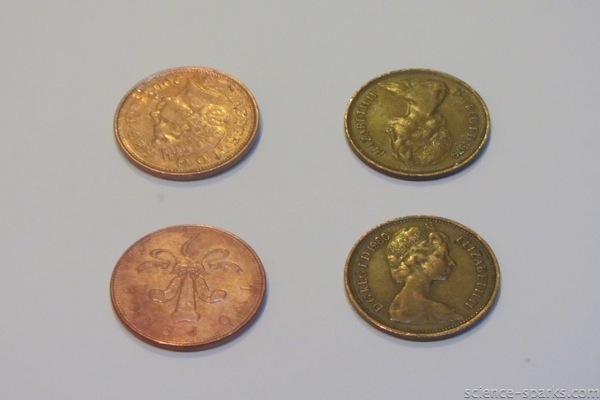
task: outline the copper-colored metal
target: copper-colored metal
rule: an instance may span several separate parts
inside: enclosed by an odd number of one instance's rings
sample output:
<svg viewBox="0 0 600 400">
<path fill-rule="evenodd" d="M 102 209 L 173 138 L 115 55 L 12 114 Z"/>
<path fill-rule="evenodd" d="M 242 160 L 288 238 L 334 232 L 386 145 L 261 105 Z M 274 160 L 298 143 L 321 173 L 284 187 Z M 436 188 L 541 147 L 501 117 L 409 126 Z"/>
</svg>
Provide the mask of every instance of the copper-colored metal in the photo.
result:
<svg viewBox="0 0 600 400">
<path fill-rule="evenodd" d="M 347 138 L 354 152 L 369 166 L 381 172 L 401 179 L 420 180 L 440 178 L 459 171 L 474 161 L 481 152 L 488 138 L 490 122 L 487 107 L 481 98 L 470 86 L 458 79 L 445 73 L 423 69 L 410 69 L 391 72 L 375 78 L 360 88 L 350 101 L 345 114 L 345 129 Z"/>
<path fill-rule="evenodd" d="M 157 177 L 173 180 L 194 180 L 208 177 L 232 167 L 247 154 L 256 138 L 259 118 L 258 108 L 250 91 L 239 81 L 223 72 L 201 67 L 181 67 L 163 71 L 149 77 L 137 84 L 125 95 L 116 112 L 114 126 L 117 142 L 128 159 L 139 168 Z"/>
<path fill-rule="evenodd" d="M 212 227 L 197 225 L 181 225 L 167 228 L 154 232 L 140 239 L 125 252 L 116 264 L 111 281 L 111 298 L 116 313 L 126 327 L 137 336 L 148 343 L 166 349 L 180 351 L 200 350 L 216 346 L 233 339 L 248 326 L 261 308 L 266 288 L 265 273 L 260 260 L 254 251 L 241 239 L 226 231 Z"/>
<path fill-rule="evenodd" d="M 345 270 L 345 287 L 352 305 L 365 320 L 382 331 L 401 338 L 421 341 L 447 338 L 467 330 L 484 317 L 495 301 L 500 286 L 500 275 L 498 263 L 491 249 L 482 238 L 465 226 L 444 218 L 427 216 L 412 216 L 389 221 L 369 231 L 356 243 L 347 260 Z"/>
</svg>

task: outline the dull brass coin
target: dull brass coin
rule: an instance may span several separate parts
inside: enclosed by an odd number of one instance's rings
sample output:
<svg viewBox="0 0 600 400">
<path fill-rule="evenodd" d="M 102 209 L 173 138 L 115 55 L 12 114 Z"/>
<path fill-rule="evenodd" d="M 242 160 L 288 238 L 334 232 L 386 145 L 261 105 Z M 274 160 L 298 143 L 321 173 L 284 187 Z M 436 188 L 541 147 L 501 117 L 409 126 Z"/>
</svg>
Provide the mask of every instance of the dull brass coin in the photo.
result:
<svg viewBox="0 0 600 400">
<path fill-rule="evenodd" d="M 345 116 L 345 132 L 350 145 L 359 158 L 372 168 L 394 177 L 411 180 L 422 180 L 440 178 L 459 171 L 473 161 L 481 152 L 488 138 L 490 122 L 488 110 L 482 99 L 470 86 L 458 79 L 445 73 L 422 69 L 410 69 L 391 72 L 375 78 L 358 90 L 349 103 Z"/>
<path fill-rule="evenodd" d="M 410 216 L 389 221 L 367 232 L 354 246 L 348 257 L 345 268 L 345 285 L 347 294 L 353 306 L 364 319 L 377 328 L 387 333 L 401 338 L 421 341 L 443 339 L 465 331 L 482 319 L 493 305 L 499 289 L 500 279 L 498 263 L 492 251 L 485 241 L 469 228 L 447 219 L 429 216 Z"/>
<path fill-rule="evenodd" d="M 117 109 L 114 122 L 115 136 L 122 151 L 133 164 L 144 171 L 158 177 L 173 180 L 194 180 L 208 177 L 232 167 L 247 154 L 256 138 L 259 118 L 258 108 L 250 91 L 239 81 L 223 72 L 201 67 L 181 67 L 163 71 L 148 77 L 136 85 L 125 95 Z"/>
<path fill-rule="evenodd" d="M 121 257 L 114 268 L 110 289 L 112 303 L 118 317 L 133 334 L 148 343 L 161 348 L 178 351 L 190 351 L 206 349 L 225 343 L 238 335 L 253 321 L 261 307 L 266 289 L 265 273 L 261 262 L 256 254 L 244 241 L 232 234 L 217 228 L 199 225 L 181 225 L 162 229 L 145 236 L 132 245 Z"/>
</svg>

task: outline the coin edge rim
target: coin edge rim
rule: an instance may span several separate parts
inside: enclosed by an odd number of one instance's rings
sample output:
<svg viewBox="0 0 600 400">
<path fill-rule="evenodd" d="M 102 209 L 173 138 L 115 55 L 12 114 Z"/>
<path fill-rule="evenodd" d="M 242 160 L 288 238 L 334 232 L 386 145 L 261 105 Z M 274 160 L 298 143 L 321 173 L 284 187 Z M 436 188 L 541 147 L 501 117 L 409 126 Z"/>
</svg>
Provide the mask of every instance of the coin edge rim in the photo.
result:
<svg viewBox="0 0 600 400">
<path fill-rule="evenodd" d="M 246 242 L 238 236 L 224 229 L 208 225 L 198 224 L 181 224 L 166 227 L 159 229 L 145 235 L 137 240 L 126 249 L 119 258 L 114 267 L 111 275 L 110 284 L 110 292 L 111 302 L 114 312 L 125 328 L 132 333 L 140 340 L 155 347 L 173 351 L 184 352 L 189 352 L 205 350 L 222 345 L 236 338 L 248 329 L 260 314 L 265 304 L 265 300 L 267 288 L 266 272 L 262 261 L 254 249 Z M 248 315 L 248 318 L 235 329 L 227 334 L 214 340 L 205 343 L 195 344 L 174 344 L 167 341 L 150 338 L 141 331 L 137 329 L 130 324 L 117 306 L 117 303 L 114 283 L 117 269 L 122 260 L 129 251 L 141 242 L 158 233 L 172 229 L 185 228 L 183 227 L 204 228 L 218 231 L 239 241 L 246 247 L 256 259 L 263 284 L 260 294 L 260 298 L 256 305 Z"/>
<path fill-rule="evenodd" d="M 495 254 L 489 245 L 480 235 L 470 228 L 453 220 L 447 218 L 430 215 L 411 215 L 392 219 L 384 222 L 365 232 L 355 243 L 352 247 L 346 260 L 344 271 L 344 283 L 346 294 L 354 310 L 370 325 L 387 334 L 402 339 L 421 342 L 447 339 L 465 332 L 471 329 L 487 316 L 496 303 L 501 285 L 501 279 L 499 263 Z M 455 225 L 471 234 L 482 243 L 485 248 L 489 253 L 493 263 L 496 276 L 496 283 L 488 301 L 467 323 L 443 331 L 432 333 L 410 333 L 397 330 L 380 323 L 370 316 L 358 303 L 353 297 L 348 278 L 351 257 L 361 242 L 370 234 L 386 225 L 408 219 L 431 219 L 438 220 Z"/>
<path fill-rule="evenodd" d="M 210 67 L 194 66 L 183 66 L 168 68 L 154 73 L 141 80 L 129 89 L 122 98 L 117 107 L 115 113 L 113 120 L 113 129 L 115 138 L 122 153 L 131 163 L 139 169 L 151 175 L 162 179 L 174 181 L 189 181 L 200 180 L 217 175 L 237 165 L 249 152 L 253 147 L 257 140 L 259 132 L 260 120 L 260 110 L 253 94 L 242 82 L 235 77 L 227 73 Z M 206 170 L 193 172 L 170 172 L 151 167 L 145 163 L 143 159 L 137 157 L 126 148 L 119 132 L 119 126 L 118 121 L 124 104 L 129 98 L 136 88 L 158 77 L 181 70 L 207 71 L 224 76 L 240 85 L 251 100 L 252 109 L 255 115 L 255 121 L 250 132 L 250 138 L 244 147 L 243 147 L 232 157 L 225 163 Z"/>
<path fill-rule="evenodd" d="M 405 69 L 396 70 L 381 74 L 371 79 L 364 84 L 353 94 L 348 102 L 344 115 L 344 124 L 345 136 L 353 151 L 359 158 L 364 163 L 373 169 L 388 176 L 403 180 L 414 181 L 425 181 L 439 179 L 447 177 L 461 171 L 473 163 L 482 153 L 488 143 L 491 129 L 491 122 L 488 107 L 479 93 L 468 84 L 460 79 L 450 74 L 435 70 L 423 68 L 409 68 Z M 401 171 L 392 169 L 378 164 L 363 153 L 354 142 L 351 136 L 350 129 L 348 122 L 348 114 L 353 103 L 361 92 L 377 80 L 382 79 L 390 75 L 409 72 L 423 72 L 441 76 L 451 80 L 455 81 L 469 89 L 481 103 L 485 120 L 485 131 L 482 139 L 479 144 L 470 155 L 461 162 L 441 170 L 435 172 L 415 173 L 405 173 Z"/>
</svg>

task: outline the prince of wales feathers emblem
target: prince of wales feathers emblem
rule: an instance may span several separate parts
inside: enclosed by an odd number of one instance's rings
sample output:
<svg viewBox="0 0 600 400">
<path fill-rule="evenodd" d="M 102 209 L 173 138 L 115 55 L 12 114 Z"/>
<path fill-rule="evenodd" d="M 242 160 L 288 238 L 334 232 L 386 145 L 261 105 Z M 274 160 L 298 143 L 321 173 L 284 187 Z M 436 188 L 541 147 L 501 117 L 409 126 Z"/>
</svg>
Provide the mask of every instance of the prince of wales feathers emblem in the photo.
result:
<svg viewBox="0 0 600 400">
<path fill-rule="evenodd" d="M 155 260 L 144 262 L 137 267 L 138 273 L 155 269 L 170 270 L 169 274 L 173 276 L 165 289 L 153 289 L 149 291 L 149 297 L 153 300 L 160 303 L 175 302 L 175 309 L 170 315 L 173 322 L 198 322 L 200 315 L 197 311 L 197 300 L 207 303 L 216 303 L 224 301 L 227 295 L 226 291 L 217 289 L 211 290 L 206 280 L 213 270 L 224 270 L 239 274 L 243 271 L 237 264 L 225 259 L 231 254 L 226 249 L 218 248 L 212 249 L 202 255 L 200 251 L 190 249 L 190 244 L 197 238 L 198 234 L 187 234 L 188 240 L 181 247 L 181 257 L 177 257 L 173 252 L 165 249 L 154 249 L 149 253 Z"/>
</svg>

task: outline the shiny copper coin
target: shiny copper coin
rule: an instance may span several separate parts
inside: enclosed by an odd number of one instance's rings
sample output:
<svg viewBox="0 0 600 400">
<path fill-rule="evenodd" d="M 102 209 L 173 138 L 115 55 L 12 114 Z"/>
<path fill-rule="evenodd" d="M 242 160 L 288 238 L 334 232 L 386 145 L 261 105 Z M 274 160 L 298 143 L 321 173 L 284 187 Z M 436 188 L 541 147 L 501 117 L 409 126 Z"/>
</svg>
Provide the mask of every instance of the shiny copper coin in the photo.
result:
<svg viewBox="0 0 600 400">
<path fill-rule="evenodd" d="M 228 232 L 212 227 L 197 225 L 182 225 L 167 228 L 154 232 L 140 239 L 125 252 L 116 264 L 111 281 L 111 300 L 118 316 L 127 328 L 141 339 L 155 346 L 175 351 L 192 351 L 214 347 L 230 340 L 243 331 L 257 314 L 263 301 L 266 285 L 264 269 L 256 253 L 241 239 Z"/>
<path fill-rule="evenodd" d="M 117 109 L 114 124 L 116 139 L 123 152 L 132 163 L 144 171 L 161 178 L 173 180 L 193 180 L 208 177 L 230 168 L 242 159 L 248 152 L 256 138 L 259 118 L 258 108 L 250 91 L 235 78 L 213 69 L 197 67 L 181 67 L 160 72 L 145 79 L 132 88 L 124 97 Z"/>
<path fill-rule="evenodd" d="M 371 80 L 355 94 L 348 105 L 345 117 L 345 129 L 347 138 L 354 152 L 369 166 L 381 172 L 399 178 L 413 180 L 422 180 L 440 178 L 459 171 L 475 160 L 482 150 L 488 138 L 490 122 L 487 108 L 480 96 L 468 85 L 455 77 L 436 71 L 421 69 L 409 69 L 391 72 Z"/>
<path fill-rule="evenodd" d="M 469 329 L 486 315 L 495 301 L 500 286 L 500 276 L 498 263 L 492 251 L 485 241 L 469 228 L 448 219 L 429 216 L 411 216 L 389 221 L 369 231 L 356 243 L 347 260 L 345 270 L 345 285 L 347 294 L 353 306 L 364 319 L 377 328 L 392 335 L 406 339 L 423 341 L 447 338 Z"/>
</svg>

